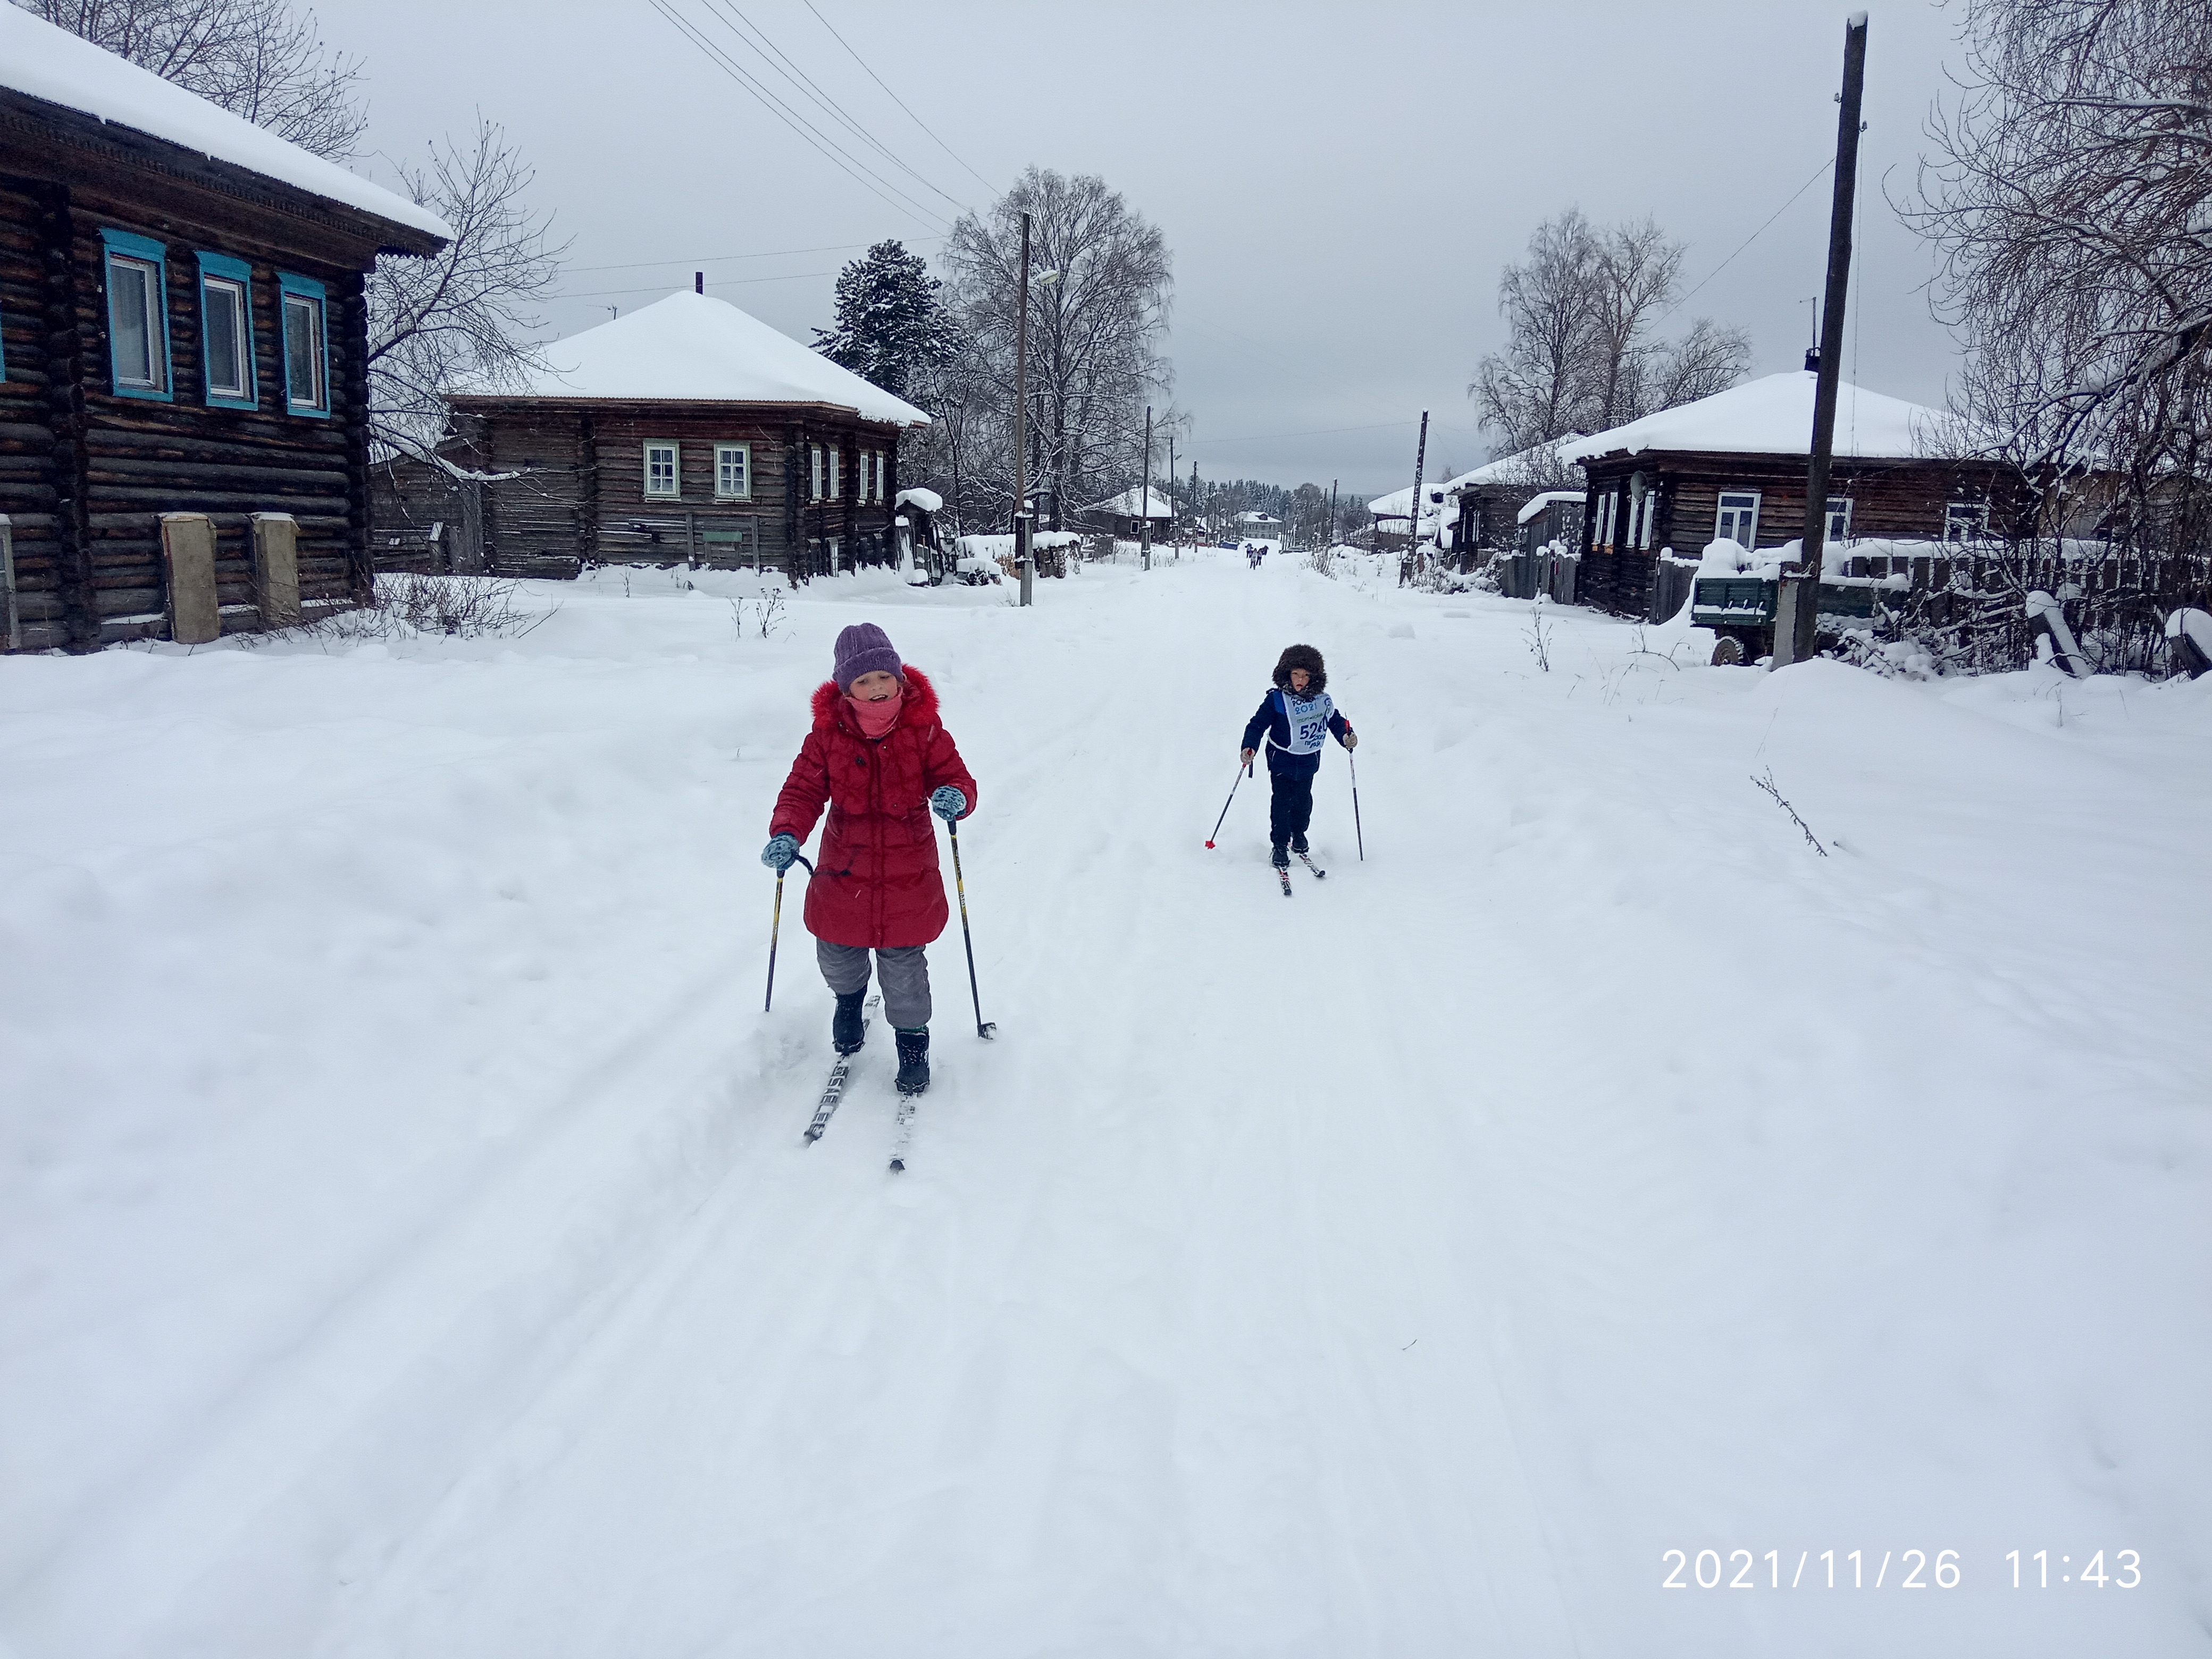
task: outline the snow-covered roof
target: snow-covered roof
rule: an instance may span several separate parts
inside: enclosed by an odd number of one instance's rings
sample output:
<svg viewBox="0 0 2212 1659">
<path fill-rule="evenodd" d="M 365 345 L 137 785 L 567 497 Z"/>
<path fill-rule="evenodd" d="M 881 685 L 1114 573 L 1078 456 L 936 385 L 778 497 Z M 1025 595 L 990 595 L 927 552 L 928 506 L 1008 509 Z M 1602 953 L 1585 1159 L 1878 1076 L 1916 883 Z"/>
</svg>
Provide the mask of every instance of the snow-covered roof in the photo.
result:
<svg viewBox="0 0 2212 1659">
<path fill-rule="evenodd" d="M 1103 512 L 1124 517 L 1139 517 L 1139 492 L 1137 486 L 1133 487 L 1108 500 L 1094 503 L 1083 510 L 1086 512 Z M 1172 502 L 1158 492 L 1146 489 L 1142 495 L 1146 506 L 1141 516 L 1154 520 L 1172 520 L 1175 515 Z"/>
<path fill-rule="evenodd" d="M 1462 488 L 1490 484 L 1523 483 L 1532 466 L 1541 466 L 1544 446 L 1537 446 L 1498 458 L 1478 468 L 1425 487 L 1447 497 Z M 1413 490 L 1410 485 L 1369 502 L 1370 514 L 1378 518 L 1404 518 L 1408 516 Z M 1579 436 L 1560 441 L 1557 447 L 1560 465 L 1569 465 L 1568 452 L 1583 442 Z M 1432 499 L 1425 516 L 1437 516 L 1440 505 Z"/>
<path fill-rule="evenodd" d="M 1279 525 L 1281 521 L 1274 516 L 1261 511 L 1246 511 L 1238 515 L 1237 523 L 1248 525 Z"/>
<path fill-rule="evenodd" d="M 723 300 L 685 290 L 545 347 L 546 369 L 529 376 L 520 392 L 499 393 L 536 399 L 775 403 L 828 405 L 854 410 L 863 419 L 913 426 L 927 425 L 927 415 Z M 457 387 L 459 395 L 483 395 Z"/>
<path fill-rule="evenodd" d="M 1662 411 L 1563 446 L 1568 459 L 1584 462 L 1617 453 L 1639 453 L 1648 451 L 1809 455 L 1817 374 L 1798 369 L 1765 377 L 1690 404 Z M 1832 453 L 1862 459 L 1907 459 L 1950 453 L 1944 440 L 1955 428 L 1954 418 L 1936 410 L 1847 384 L 1838 385 Z"/>
<path fill-rule="evenodd" d="M 943 499 L 938 492 L 926 488 L 914 487 L 899 491 L 895 499 L 895 507 L 902 507 L 910 504 L 925 513 L 936 515 L 944 510 Z"/>
<path fill-rule="evenodd" d="M 210 156 L 328 200 L 435 237 L 451 240 L 454 231 L 431 210 L 368 180 L 10 3 L 0 3 L 0 86 Z"/>
<path fill-rule="evenodd" d="M 1585 492 L 1582 490 L 1560 490 L 1544 492 L 1533 496 L 1519 511 L 1516 523 L 1523 524 L 1540 515 L 1555 502 L 1571 501 L 1580 502 L 1585 499 Z"/>
</svg>

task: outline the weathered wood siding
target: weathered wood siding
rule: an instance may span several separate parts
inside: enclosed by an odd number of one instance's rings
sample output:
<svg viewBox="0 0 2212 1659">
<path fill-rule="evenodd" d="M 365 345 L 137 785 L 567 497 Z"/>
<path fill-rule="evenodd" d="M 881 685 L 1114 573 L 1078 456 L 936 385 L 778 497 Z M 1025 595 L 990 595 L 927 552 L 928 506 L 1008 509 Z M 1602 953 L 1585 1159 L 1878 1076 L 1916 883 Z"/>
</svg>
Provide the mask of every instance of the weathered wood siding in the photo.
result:
<svg viewBox="0 0 2212 1659">
<path fill-rule="evenodd" d="M 804 579 L 829 572 L 830 542 L 837 542 L 842 568 L 895 556 L 891 526 L 898 428 L 833 411 L 760 404 L 562 402 L 468 397 L 456 399 L 453 459 L 496 478 L 481 487 L 485 559 L 495 572 L 556 574 L 561 565 L 600 562 L 757 564 Z M 451 492 L 419 470 L 398 469 L 380 500 L 379 541 L 434 518 Z M 737 499 L 716 495 L 716 444 L 750 446 L 749 493 Z M 659 441 L 678 447 L 678 495 L 647 495 L 645 447 Z M 811 496 L 811 445 L 840 453 L 837 495 Z M 883 500 L 864 500 L 860 457 L 872 452 L 886 457 Z M 734 531 L 747 537 L 740 544 L 714 538 Z"/>
<path fill-rule="evenodd" d="M 365 281 L 386 227 L 192 152 L 9 94 L 0 97 L 0 341 L 5 343 L 5 380 L 0 380 L 0 508 L 13 522 L 25 648 L 83 647 L 167 630 L 158 518 L 165 512 L 205 513 L 217 530 L 217 590 L 226 628 L 258 626 L 249 549 L 251 514 L 284 512 L 297 520 L 301 597 L 311 604 L 362 598 L 369 582 Z M 163 250 L 167 398 L 118 395 L 111 372 L 105 230 L 146 239 Z M 247 266 L 256 409 L 223 407 L 208 398 L 202 354 L 200 253 L 217 254 Z M 321 283 L 325 301 L 327 414 L 293 412 L 285 392 L 280 272 Z M 407 230 L 409 246 L 436 243 Z"/>
</svg>

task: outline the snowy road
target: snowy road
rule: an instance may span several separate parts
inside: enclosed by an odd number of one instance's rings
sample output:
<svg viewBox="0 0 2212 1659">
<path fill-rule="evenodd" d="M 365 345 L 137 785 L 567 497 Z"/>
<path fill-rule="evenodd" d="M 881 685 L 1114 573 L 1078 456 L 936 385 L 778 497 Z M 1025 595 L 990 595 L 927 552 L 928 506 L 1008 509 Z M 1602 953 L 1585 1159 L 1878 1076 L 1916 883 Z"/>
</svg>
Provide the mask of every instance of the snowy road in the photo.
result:
<svg viewBox="0 0 2212 1659">
<path fill-rule="evenodd" d="M 904 592 L 882 576 L 814 584 L 772 641 L 739 635 L 750 578 L 601 574 L 524 641 L 144 653 L 0 663 L 0 847 L 16 872 L 0 921 L 0 1653 L 9 1659 L 465 1656 L 2201 1654 L 2212 1623 L 2212 1431 L 2200 1402 L 2212 1347 L 2212 1133 L 2204 1065 L 2212 684 L 1887 684 L 1826 664 L 1778 676 L 1706 668 L 1672 635 L 1559 611 L 1540 672 L 1524 604 L 1415 595 L 1224 554 L 1152 572 L 1092 568 L 1013 611 L 1000 591 Z M 828 1004 L 789 907 L 775 1013 L 759 1012 L 769 885 L 755 854 L 837 627 L 872 619 L 935 681 L 983 797 L 962 839 L 990 1045 L 975 1041 L 957 927 L 935 950 L 937 1072 L 906 1176 L 885 1173 L 895 1100 L 880 1028 L 824 1140 L 799 1141 L 825 1067 Z M 1341 750 L 1325 758 L 1314 838 L 1330 877 L 1283 901 L 1265 864 L 1265 777 L 1242 788 L 1216 852 L 1202 848 L 1274 655 L 1295 638 L 1321 646 L 1360 747 L 1367 861 L 1358 861 Z M 1823 859 L 1749 778 L 1767 771 L 1832 854 Z M 2051 1589 L 2011 1589 L 2011 1551 L 2047 1551 Z"/>
</svg>

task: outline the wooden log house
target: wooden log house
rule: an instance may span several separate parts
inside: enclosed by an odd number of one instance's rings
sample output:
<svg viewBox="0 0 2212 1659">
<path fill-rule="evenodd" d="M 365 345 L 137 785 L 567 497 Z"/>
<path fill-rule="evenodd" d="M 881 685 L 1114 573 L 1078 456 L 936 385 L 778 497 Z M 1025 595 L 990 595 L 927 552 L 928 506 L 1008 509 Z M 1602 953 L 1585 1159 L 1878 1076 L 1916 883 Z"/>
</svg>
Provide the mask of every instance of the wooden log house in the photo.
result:
<svg viewBox="0 0 2212 1659">
<path fill-rule="evenodd" d="M 1692 564 L 1716 538 L 1730 538 L 1749 550 L 1778 547 L 1803 535 L 1815 374 L 1810 369 L 1769 376 L 1565 446 L 1587 477 L 1580 602 L 1623 615 L 1645 617 L 1687 590 L 1687 574 L 1669 583 L 1660 565 L 1667 553 Z M 2027 532 L 2033 512 L 2033 495 L 2015 469 L 1966 453 L 1952 416 L 1845 383 L 1839 387 L 1826 535 L 1832 548 L 1863 537 L 1957 543 Z"/>
<path fill-rule="evenodd" d="M 433 255 L 451 234 L 436 216 L 20 9 L 0 4 L 0 648 L 83 650 L 133 637 L 212 638 L 216 632 L 294 622 L 320 606 L 360 601 L 370 586 L 364 277 L 380 252 Z"/>
<path fill-rule="evenodd" d="M 459 526 L 449 557 L 468 568 L 477 538 L 483 568 L 509 574 L 572 575 L 586 562 L 678 562 L 777 569 L 799 580 L 897 558 L 894 521 L 900 434 L 927 423 L 927 415 L 733 307 L 696 290 L 680 293 L 549 347 L 547 368 L 517 392 L 451 394 L 452 431 L 440 454 L 458 473 L 401 464 L 379 499 L 378 544 L 389 546 L 434 521 Z"/>
</svg>

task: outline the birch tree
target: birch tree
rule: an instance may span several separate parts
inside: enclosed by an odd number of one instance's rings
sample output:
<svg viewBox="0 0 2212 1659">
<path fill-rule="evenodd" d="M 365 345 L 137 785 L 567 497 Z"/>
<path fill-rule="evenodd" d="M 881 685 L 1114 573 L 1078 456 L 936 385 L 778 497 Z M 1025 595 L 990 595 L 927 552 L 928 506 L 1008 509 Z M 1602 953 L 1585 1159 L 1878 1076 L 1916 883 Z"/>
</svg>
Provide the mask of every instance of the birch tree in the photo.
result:
<svg viewBox="0 0 2212 1659">
<path fill-rule="evenodd" d="M 1961 331 L 1968 354 L 1959 411 L 2014 460 L 2056 489 L 2051 519 L 2063 521 L 2070 481 L 2092 474 L 2107 530 L 2127 544 L 2175 550 L 2200 550 L 2212 537 L 2212 9 L 2199 0 L 1968 0 L 1962 26 L 1966 64 L 1956 96 L 1929 116 L 1931 149 L 1906 216 L 1935 241 L 1941 257 L 1937 313 Z"/>
<path fill-rule="evenodd" d="M 1028 429 L 1030 488 L 1044 499 L 1047 527 L 1060 528 L 1067 513 L 1133 483 L 1139 471 L 1144 407 L 1166 404 L 1171 374 L 1160 346 L 1171 298 L 1172 266 L 1163 235 L 1102 179 L 1031 167 L 985 215 L 964 214 L 954 224 L 943 258 L 964 349 L 948 374 L 958 386 L 952 400 L 978 416 L 998 410 L 1006 434 L 994 443 L 970 433 L 971 471 L 961 480 L 963 499 L 972 514 L 1002 520 L 1012 504 L 1011 426 L 1014 396 L 1022 214 L 1032 216 Z"/>
</svg>

